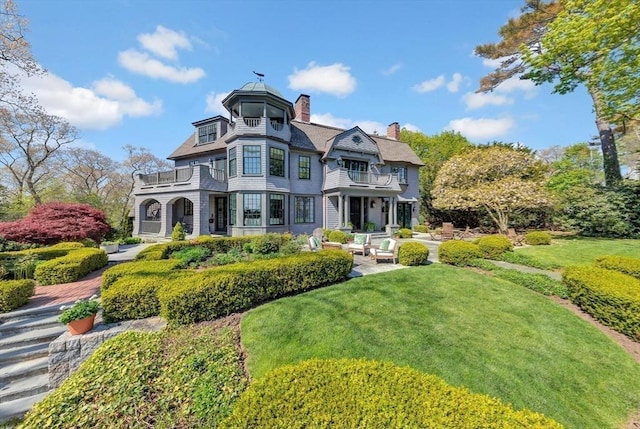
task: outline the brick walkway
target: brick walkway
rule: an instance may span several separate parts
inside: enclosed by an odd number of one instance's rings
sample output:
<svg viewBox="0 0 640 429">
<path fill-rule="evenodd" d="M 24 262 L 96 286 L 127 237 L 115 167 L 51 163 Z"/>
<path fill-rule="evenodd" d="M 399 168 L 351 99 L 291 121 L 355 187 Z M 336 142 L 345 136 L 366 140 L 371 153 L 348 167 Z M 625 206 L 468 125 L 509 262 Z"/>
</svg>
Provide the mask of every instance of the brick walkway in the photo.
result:
<svg viewBox="0 0 640 429">
<path fill-rule="evenodd" d="M 29 300 L 28 304 L 19 308 L 19 310 L 24 310 L 38 307 L 54 305 L 60 305 L 73 302 L 79 299 L 85 299 L 90 297 L 95 294 L 99 294 L 102 274 L 107 267 L 101 269 L 93 272 L 77 282 L 56 285 L 44 286 L 36 286 L 34 295 Z"/>
</svg>

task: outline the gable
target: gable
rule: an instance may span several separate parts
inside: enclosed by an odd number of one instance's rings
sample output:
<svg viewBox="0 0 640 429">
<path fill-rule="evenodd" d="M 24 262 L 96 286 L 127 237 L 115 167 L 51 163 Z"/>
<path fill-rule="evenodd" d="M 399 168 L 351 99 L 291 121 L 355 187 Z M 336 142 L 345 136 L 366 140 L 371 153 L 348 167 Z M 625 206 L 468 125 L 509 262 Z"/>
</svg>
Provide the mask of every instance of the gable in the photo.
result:
<svg viewBox="0 0 640 429">
<path fill-rule="evenodd" d="M 325 158 L 338 158 L 350 154 L 356 154 L 373 156 L 379 161 L 381 160 L 380 153 L 377 143 L 357 126 L 356 127 L 338 134 L 327 142 L 328 149 L 325 154 Z"/>
</svg>

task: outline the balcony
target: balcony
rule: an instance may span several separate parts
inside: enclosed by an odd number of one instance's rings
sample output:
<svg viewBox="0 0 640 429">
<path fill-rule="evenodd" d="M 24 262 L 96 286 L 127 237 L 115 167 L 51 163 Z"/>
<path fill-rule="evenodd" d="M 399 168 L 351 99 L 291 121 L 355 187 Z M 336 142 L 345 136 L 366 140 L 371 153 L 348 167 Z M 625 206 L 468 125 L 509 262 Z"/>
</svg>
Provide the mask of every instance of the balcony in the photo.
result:
<svg viewBox="0 0 640 429">
<path fill-rule="evenodd" d="M 379 189 L 401 192 L 401 189 L 397 174 L 378 174 L 370 172 L 366 172 L 354 171 L 343 168 L 337 168 L 327 173 L 325 183 L 324 190 L 340 188 Z"/>
<path fill-rule="evenodd" d="M 189 190 L 209 190 L 213 191 L 226 192 L 227 188 L 227 180 L 225 171 L 212 168 L 208 165 L 199 165 L 195 166 L 185 167 L 149 174 L 140 174 L 136 176 L 134 193 L 138 195 L 143 194 L 152 194 L 160 192 L 180 191 Z"/>
<path fill-rule="evenodd" d="M 289 142 L 291 137 L 290 127 L 278 120 L 264 117 L 243 117 L 230 124 L 230 131 L 228 134 L 228 138 L 233 136 L 252 135 L 257 135 L 276 138 Z"/>
</svg>

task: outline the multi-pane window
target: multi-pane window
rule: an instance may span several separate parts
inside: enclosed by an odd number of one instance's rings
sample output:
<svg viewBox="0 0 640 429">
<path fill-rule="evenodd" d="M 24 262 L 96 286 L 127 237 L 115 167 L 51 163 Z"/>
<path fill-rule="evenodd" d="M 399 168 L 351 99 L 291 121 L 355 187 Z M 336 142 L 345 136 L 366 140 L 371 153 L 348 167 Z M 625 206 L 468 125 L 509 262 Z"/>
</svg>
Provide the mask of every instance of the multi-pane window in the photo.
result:
<svg viewBox="0 0 640 429">
<path fill-rule="evenodd" d="M 150 220 L 159 221 L 161 218 L 161 206 L 159 202 L 155 201 L 148 203 L 145 209 L 145 220 Z"/>
<path fill-rule="evenodd" d="M 284 150 L 278 148 L 271 147 L 269 150 L 269 165 L 270 175 L 284 177 L 284 166 L 285 154 Z"/>
<path fill-rule="evenodd" d="M 198 140 L 199 144 L 203 144 L 213 142 L 217 139 L 217 128 L 216 124 L 208 124 L 210 125 L 205 125 L 198 128 Z"/>
<path fill-rule="evenodd" d="M 244 145 L 243 148 L 243 174 L 257 175 L 261 174 L 261 146 L 257 145 Z"/>
<path fill-rule="evenodd" d="M 243 194 L 243 226 L 261 226 L 261 194 Z"/>
<path fill-rule="evenodd" d="M 230 225 L 235 225 L 237 212 L 237 194 L 233 193 L 229 195 L 229 221 Z"/>
<path fill-rule="evenodd" d="M 270 225 L 284 225 L 285 221 L 284 216 L 284 194 L 269 194 L 269 213 Z"/>
<path fill-rule="evenodd" d="M 392 173 L 396 174 L 400 183 L 405 184 L 407 183 L 407 168 L 402 166 L 393 166 L 392 169 Z"/>
<path fill-rule="evenodd" d="M 236 151 L 236 147 L 229 149 L 228 160 L 228 168 L 229 176 L 231 177 L 235 177 L 237 173 Z"/>
<path fill-rule="evenodd" d="M 299 156 L 298 171 L 298 178 L 301 179 L 310 179 L 310 157 L 308 156 Z"/>
<path fill-rule="evenodd" d="M 305 196 L 303 197 L 295 197 L 294 202 L 295 208 L 294 223 L 314 223 L 314 197 Z"/>
<path fill-rule="evenodd" d="M 184 199 L 184 216 L 193 215 L 193 202 L 187 199 Z"/>
</svg>

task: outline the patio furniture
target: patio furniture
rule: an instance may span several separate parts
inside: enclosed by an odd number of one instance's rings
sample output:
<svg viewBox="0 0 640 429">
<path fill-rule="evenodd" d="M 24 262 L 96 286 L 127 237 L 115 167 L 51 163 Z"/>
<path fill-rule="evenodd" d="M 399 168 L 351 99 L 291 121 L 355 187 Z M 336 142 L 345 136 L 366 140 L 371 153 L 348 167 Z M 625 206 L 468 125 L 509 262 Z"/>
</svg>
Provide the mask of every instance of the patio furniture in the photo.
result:
<svg viewBox="0 0 640 429">
<path fill-rule="evenodd" d="M 515 228 L 508 228 L 507 237 L 511 240 L 514 245 L 519 246 L 523 245 L 524 241 L 524 237 L 516 233 Z"/>
<path fill-rule="evenodd" d="M 353 242 L 348 244 L 347 249 L 353 253 L 362 253 L 363 256 L 365 256 L 371 245 L 371 234 L 356 233 L 354 235 Z"/>
<path fill-rule="evenodd" d="M 308 239 L 309 247 L 312 252 L 320 250 L 322 248 L 322 244 L 321 240 L 314 236 L 310 236 Z"/>
<path fill-rule="evenodd" d="M 342 244 L 338 242 L 322 242 L 322 249 L 342 249 Z"/>
<path fill-rule="evenodd" d="M 390 260 L 395 264 L 396 263 L 398 242 L 394 239 L 384 239 L 381 243 L 378 248 L 370 248 L 370 258 L 375 260 L 377 265 L 379 259 Z"/>
<path fill-rule="evenodd" d="M 454 239 L 455 237 L 454 227 L 453 223 L 448 222 L 444 222 L 442 226 L 441 241 L 445 241 Z"/>
</svg>

